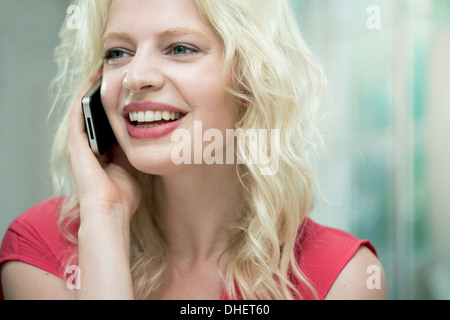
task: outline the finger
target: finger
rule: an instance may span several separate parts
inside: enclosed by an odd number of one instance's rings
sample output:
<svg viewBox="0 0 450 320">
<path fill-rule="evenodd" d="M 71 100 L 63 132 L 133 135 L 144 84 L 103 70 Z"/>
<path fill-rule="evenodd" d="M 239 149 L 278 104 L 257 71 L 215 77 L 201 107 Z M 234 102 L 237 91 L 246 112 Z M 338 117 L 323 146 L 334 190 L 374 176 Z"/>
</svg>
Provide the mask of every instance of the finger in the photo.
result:
<svg viewBox="0 0 450 320">
<path fill-rule="evenodd" d="M 77 134 L 86 134 L 86 132 L 83 115 L 82 110 L 82 99 L 101 77 L 101 68 L 94 76 L 83 88 L 79 93 L 76 98 L 71 108 L 69 116 L 69 133 L 74 133 L 76 138 Z M 88 141 L 85 138 L 84 141 Z"/>
<path fill-rule="evenodd" d="M 89 90 L 92 87 L 93 83 L 89 82 L 80 92 L 76 98 L 72 106 L 69 116 L 68 131 L 69 129 L 69 139 L 68 143 L 69 151 L 69 156 L 71 157 L 74 155 L 81 155 L 86 156 L 87 152 L 91 153 L 88 140 L 82 108 L 81 102 L 83 97 Z"/>
<path fill-rule="evenodd" d="M 110 149 L 108 153 L 109 160 L 111 161 L 106 170 L 110 175 L 115 177 L 116 182 L 121 186 L 121 193 L 123 197 L 130 206 L 130 212 L 135 212 L 139 205 L 142 195 L 142 191 L 137 172 L 137 170 L 133 167 L 125 153 L 118 143 L 116 141 Z"/>
<path fill-rule="evenodd" d="M 68 127 L 69 131 L 68 150 L 69 158 L 76 183 L 78 187 L 83 185 L 83 181 L 89 181 L 88 177 L 94 173 L 90 170 L 94 170 L 100 166 L 99 162 L 90 148 L 85 126 L 81 102 L 83 97 L 96 82 L 99 78 L 99 73 L 97 73 L 95 77 L 90 80 L 77 96 L 70 111 Z"/>
<path fill-rule="evenodd" d="M 136 176 L 136 171 L 135 169 L 129 161 L 128 157 L 126 155 L 123 150 L 117 142 L 115 142 L 111 147 L 108 153 L 108 159 L 109 161 L 114 163 L 123 168 L 129 173 L 134 176 Z"/>
</svg>

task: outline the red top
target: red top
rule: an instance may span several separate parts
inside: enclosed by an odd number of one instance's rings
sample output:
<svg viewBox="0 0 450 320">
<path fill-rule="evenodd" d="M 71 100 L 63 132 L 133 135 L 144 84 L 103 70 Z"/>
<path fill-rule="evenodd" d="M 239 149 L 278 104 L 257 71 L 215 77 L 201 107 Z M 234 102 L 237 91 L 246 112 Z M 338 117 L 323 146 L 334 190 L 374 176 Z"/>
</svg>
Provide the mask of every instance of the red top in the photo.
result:
<svg viewBox="0 0 450 320">
<path fill-rule="evenodd" d="M 20 261 L 34 266 L 61 278 L 64 278 L 64 269 L 71 252 L 69 243 L 59 231 L 58 226 L 59 213 L 63 198 L 58 198 L 39 203 L 17 218 L 9 227 L 3 239 L 0 251 L 0 268 L 6 261 Z M 335 280 L 344 267 L 354 255 L 360 246 L 365 245 L 376 255 L 376 250 L 368 240 L 360 240 L 348 233 L 340 230 L 319 225 L 308 217 L 305 221 L 306 227 L 304 233 L 298 243 L 296 252 L 299 257 L 301 269 L 316 289 L 319 299 L 324 299 Z M 299 286 L 304 299 L 314 299 L 314 297 L 306 287 Z M 3 299 L 3 295 L 0 281 L 0 299 Z M 220 299 L 228 299 L 225 291 Z"/>
</svg>

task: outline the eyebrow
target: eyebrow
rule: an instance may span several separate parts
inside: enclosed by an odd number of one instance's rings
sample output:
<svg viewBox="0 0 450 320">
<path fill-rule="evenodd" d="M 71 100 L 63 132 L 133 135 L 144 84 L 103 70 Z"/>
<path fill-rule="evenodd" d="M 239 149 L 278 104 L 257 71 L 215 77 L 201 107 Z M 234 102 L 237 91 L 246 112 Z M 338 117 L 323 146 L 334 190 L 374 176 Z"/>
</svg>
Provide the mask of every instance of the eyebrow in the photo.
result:
<svg viewBox="0 0 450 320">
<path fill-rule="evenodd" d="M 107 34 L 105 34 L 102 38 L 102 43 L 104 43 L 108 41 L 109 40 L 124 40 L 129 42 L 133 42 L 134 39 L 128 34 L 127 33 L 119 32 L 111 32 Z"/>
<path fill-rule="evenodd" d="M 160 33 L 160 38 L 165 39 L 173 36 L 182 35 L 193 34 L 201 37 L 210 43 L 211 41 L 204 33 L 199 30 L 190 28 L 176 27 L 177 28 L 172 28 L 164 31 Z M 122 40 L 130 42 L 134 42 L 134 38 L 130 34 L 122 32 L 112 32 L 105 34 L 102 38 L 102 44 L 110 40 Z"/>
<path fill-rule="evenodd" d="M 162 38 L 167 38 L 173 36 L 181 35 L 192 34 L 199 36 L 206 40 L 206 41 L 211 42 L 211 41 L 204 33 L 199 30 L 190 28 L 180 27 L 176 27 L 167 30 L 161 33 L 160 36 Z"/>
</svg>

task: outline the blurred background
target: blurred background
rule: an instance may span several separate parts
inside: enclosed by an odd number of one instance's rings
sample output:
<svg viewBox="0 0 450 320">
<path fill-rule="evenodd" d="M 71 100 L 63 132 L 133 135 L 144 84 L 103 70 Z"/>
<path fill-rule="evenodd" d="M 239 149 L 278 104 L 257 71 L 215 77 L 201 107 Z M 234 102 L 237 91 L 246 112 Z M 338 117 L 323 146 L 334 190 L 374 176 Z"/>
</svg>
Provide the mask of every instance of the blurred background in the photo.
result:
<svg viewBox="0 0 450 320">
<path fill-rule="evenodd" d="M 290 0 L 305 38 L 322 62 L 329 80 L 329 92 L 321 112 L 321 126 L 328 148 L 315 162 L 325 200 L 319 199 L 312 217 L 327 225 L 344 229 L 361 238 L 370 239 L 377 249 L 387 276 L 390 299 L 450 299 L 450 0 Z M 58 33 L 70 4 L 70 0 L 0 0 L 0 201 L 2 208 L 0 215 L 0 232 L 1 238 L 12 220 L 35 203 L 52 196 L 52 188 L 49 173 L 49 159 L 52 137 L 46 119 L 51 103 L 48 86 L 56 71 L 52 53 L 58 42 Z"/>
</svg>

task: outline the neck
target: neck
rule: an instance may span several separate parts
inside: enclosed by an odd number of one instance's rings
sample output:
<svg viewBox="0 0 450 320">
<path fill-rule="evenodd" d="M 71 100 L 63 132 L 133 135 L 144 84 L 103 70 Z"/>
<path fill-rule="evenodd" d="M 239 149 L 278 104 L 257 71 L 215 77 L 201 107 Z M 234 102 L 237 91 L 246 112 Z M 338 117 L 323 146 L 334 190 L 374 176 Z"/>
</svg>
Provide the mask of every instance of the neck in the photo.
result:
<svg viewBox="0 0 450 320">
<path fill-rule="evenodd" d="M 235 166 L 231 165 L 209 166 L 203 165 L 184 167 L 181 173 L 169 176 L 157 176 L 154 184 L 156 208 L 163 235 L 171 253 L 178 261 L 192 265 L 219 258 L 230 242 L 230 235 L 227 229 L 232 223 L 241 200 L 240 188 Z"/>
</svg>

